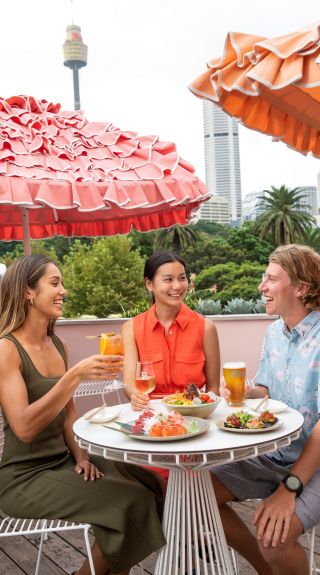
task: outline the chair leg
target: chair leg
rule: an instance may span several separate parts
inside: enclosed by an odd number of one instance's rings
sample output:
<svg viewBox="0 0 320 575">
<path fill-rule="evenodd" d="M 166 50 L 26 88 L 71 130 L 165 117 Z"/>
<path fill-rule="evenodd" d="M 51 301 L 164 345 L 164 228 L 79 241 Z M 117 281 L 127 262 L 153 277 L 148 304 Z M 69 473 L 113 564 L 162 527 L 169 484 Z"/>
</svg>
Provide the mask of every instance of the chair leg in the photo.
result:
<svg viewBox="0 0 320 575">
<path fill-rule="evenodd" d="M 47 533 L 45 532 L 41 533 L 41 534 L 39 546 L 37 558 L 37 561 L 35 571 L 35 575 L 38 575 L 39 572 L 40 562 L 42 551 L 43 544 L 44 540 L 47 535 Z"/>
<path fill-rule="evenodd" d="M 317 575 L 320 573 L 320 569 L 317 569 L 315 561 L 315 527 L 312 528 L 312 529 L 307 532 L 307 534 L 309 545 L 309 575 Z"/>
<path fill-rule="evenodd" d="M 232 563 L 233 563 L 234 571 L 235 575 L 240 575 L 239 565 L 238 556 L 236 550 L 230 547 Z"/>
<path fill-rule="evenodd" d="M 92 553 L 89 538 L 89 528 L 85 528 L 84 531 L 84 536 L 86 547 L 88 560 L 89 562 L 90 570 L 92 575 L 95 575 L 95 569 L 93 561 Z"/>
</svg>

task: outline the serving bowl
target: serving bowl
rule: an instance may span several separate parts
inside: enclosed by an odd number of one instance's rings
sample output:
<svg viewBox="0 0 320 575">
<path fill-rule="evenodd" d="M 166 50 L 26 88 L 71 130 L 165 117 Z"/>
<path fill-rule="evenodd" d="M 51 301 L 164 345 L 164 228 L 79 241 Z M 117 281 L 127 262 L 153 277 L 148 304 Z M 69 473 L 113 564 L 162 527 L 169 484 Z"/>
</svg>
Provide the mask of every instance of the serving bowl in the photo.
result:
<svg viewBox="0 0 320 575">
<path fill-rule="evenodd" d="M 191 416 L 203 418 L 205 419 L 211 415 L 215 410 L 218 406 L 222 398 L 218 396 L 215 401 L 211 403 L 196 404 L 190 405 L 176 405 L 168 402 L 168 400 L 172 400 L 174 394 L 165 397 L 162 399 L 162 403 L 165 408 L 169 411 L 175 411 L 179 413 L 184 416 Z"/>
</svg>

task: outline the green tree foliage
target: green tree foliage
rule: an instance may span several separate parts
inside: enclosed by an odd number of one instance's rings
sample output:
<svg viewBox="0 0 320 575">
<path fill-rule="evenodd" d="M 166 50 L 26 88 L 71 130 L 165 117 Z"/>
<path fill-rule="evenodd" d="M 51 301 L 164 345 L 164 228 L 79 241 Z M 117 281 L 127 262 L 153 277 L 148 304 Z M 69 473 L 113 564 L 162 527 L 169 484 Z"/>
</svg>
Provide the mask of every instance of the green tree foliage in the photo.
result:
<svg viewBox="0 0 320 575">
<path fill-rule="evenodd" d="M 167 229 L 162 229 L 158 231 L 155 237 L 154 246 L 154 251 L 159 250 L 166 249 L 171 250 L 178 253 L 182 252 L 190 245 L 195 245 L 197 238 L 197 233 L 193 225 L 185 226 L 178 224 Z"/>
<path fill-rule="evenodd" d="M 265 270 L 265 265 L 254 262 L 251 263 L 247 262 L 238 265 L 233 262 L 219 264 L 208 268 L 199 273 L 195 280 L 196 289 L 207 289 L 214 285 L 217 285 L 217 291 L 213 297 L 220 300 L 224 305 L 227 301 L 237 297 L 244 299 L 255 299 L 259 298 L 258 285 L 261 283 L 262 275 Z"/>
<path fill-rule="evenodd" d="M 149 232 L 140 232 L 134 229 L 133 228 L 128 236 L 131 240 L 132 244 L 132 249 L 138 250 L 141 256 L 148 258 L 154 251 L 154 245 L 155 239 L 157 232 L 153 231 Z"/>
<path fill-rule="evenodd" d="M 315 219 L 311 215 L 300 209 L 300 202 L 304 195 L 302 188 L 295 188 L 290 190 L 283 184 L 279 189 L 271 185 L 271 190 L 264 190 L 265 195 L 260 197 L 260 204 L 263 211 L 260 216 L 256 219 L 255 227 L 259 232 L 260 239 L 270 236 L 275 245 L 282 245 L 304 240 L 308 227 L 315 224 Z"/>
<path fill-rule="evenodd" d="M 305 236 L 303 242 L 306 246 L 307 245 L 315 250 L 319 253 L 320 253 L 320 228 L 318 227 L 310 227 L 306 229 L 306 231 Z"/>
<path fill-rule="evenodd" d="M 69 253 L 65 258 L 63 268 L 63 277 L 65 286 L 68 290 L 67 302 L 64 307 L 64 312 L 67 317 L 74 317 L 85 314 L 91 314 L 101 317 L 106 317 L 112 313 L 121 313 L 139 303 L 146 296 L 143 281 L 143 267 L 144 263 L 138 251 L 131 249 L 131 240 L 122 236 L 116 236 L 111 238 L 95 239 L 91 245 L 86 245 L 77 241 L 72 246 Z"/>
<path fill-rule="evenodd" d="M 231 262 L 240 264 L 246 261 L 254 261 L 263 264 L 267 263 L 269 255 L 274 248 L 271 242 L 267 240 L 262 241 L 258 239 L 258 235 L 254 228 L 253 222 L 247 222 L 238 228 L 232 228 L 228 226 L 220 226 L 223 230 L 223 235 L 210 235 L 205 232 L 199 232 L 196 244 L 190 246 L 185 250 L 181 254 L 186 262 L 187 268 L 190 272 L 197 273 L 204 269 L 216 264 Z M 228 231 L 228 235 L 226 235 L 225 227 Z"/>
</svg>

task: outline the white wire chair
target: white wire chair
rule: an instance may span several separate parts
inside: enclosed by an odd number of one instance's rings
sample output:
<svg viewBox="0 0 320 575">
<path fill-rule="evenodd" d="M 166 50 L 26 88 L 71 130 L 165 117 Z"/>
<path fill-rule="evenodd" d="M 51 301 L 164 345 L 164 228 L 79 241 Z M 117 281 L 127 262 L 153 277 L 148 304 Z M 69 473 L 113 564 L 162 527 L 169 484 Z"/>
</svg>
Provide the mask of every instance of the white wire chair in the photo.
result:
<svg viewBox="0 0 320 575">
<path fill-rule="evenodd" d="M 309 575 L 315 575 L 320 574 L 320 569 L 316 568 L 315 557 L 315 537 L 316 527 L 314 527 L 309 531 L 307 533 L 308 540 L 309 546 Z"/>
<path fill-rule="evenodd" d="M 42 553 L 43 543 L 50 532 L 63 532 L 75 530 L 82 530 L 83 532 L 85 543 L 91 574 L 95 575 L 95 571 L 89 538 L 89 534 L 90 524 L 84 523 L 76 523 L 63 520 L 39 519 L 22 519 L 5 516 L 0 521 L 0 539 L 7 537 L 17 536 L 40 535 L 40 540 L 35 571 L 35 575 L 39 575 L 40 562 Z M 4 444 L 3 418 L 0 410 L 0 461 Z"/>
</svg>

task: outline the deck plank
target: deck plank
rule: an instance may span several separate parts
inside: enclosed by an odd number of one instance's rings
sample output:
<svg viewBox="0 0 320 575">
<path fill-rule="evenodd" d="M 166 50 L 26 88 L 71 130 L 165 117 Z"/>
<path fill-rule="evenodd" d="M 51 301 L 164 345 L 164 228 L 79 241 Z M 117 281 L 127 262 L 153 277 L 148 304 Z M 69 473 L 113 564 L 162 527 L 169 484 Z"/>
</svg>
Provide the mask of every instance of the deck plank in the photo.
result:
<svg viewBox="0 0 320 575">
<path fill-rule="evenodd" d="M 43 555 L 41 561 L 41 575 L 68 575 L 80 566 L 85 556 L 85 546 L 82 532 L 77 531 L 54 534 L 50 534 L 49 538 L 44 544 Z M 0 575 L 33 575 L 37 556 L 37 542 L 35 538 L 17 537 L 0 538 Z M 254 508 L 258 505 L 254 502 L 233 503 L 235 509 L 246 523 L 250 530 L 254 531 L 253 521 Z M 240 575 L 253 575 L 257 572 L 243 559 L 239 556 Z M 146 575 L 153 575 L 156 556 L 155 553 L 143 562 Z M 316 566 L 320 569 L 320 527 L 316 529 L 315 548 L 315 556 Z M 140 568 L 136 567 L 131 570 L 130 575 L 140 575 Z M 305 535 L 300 539 L 307 548 L 307 539 Z M 92 534 L 89 539 L 93 540 Z"/>
</svg>

